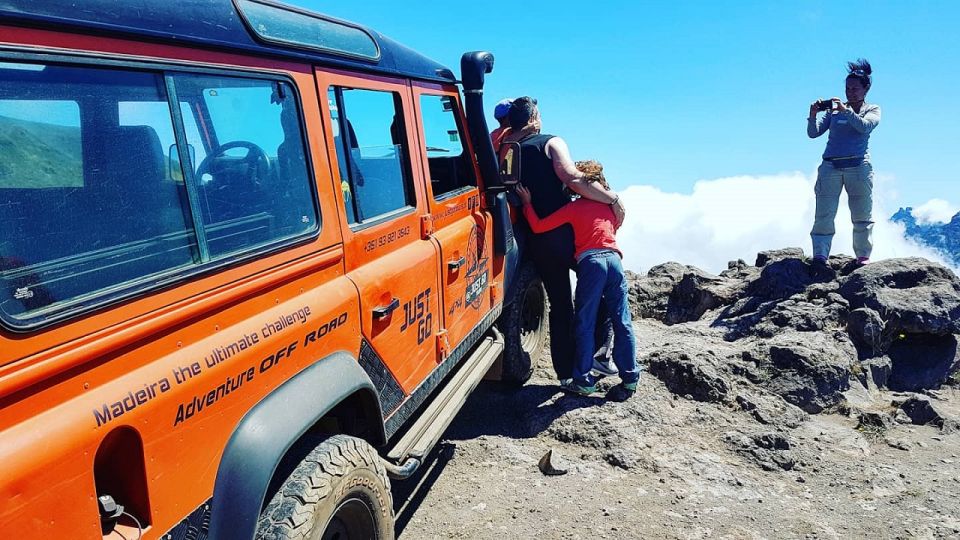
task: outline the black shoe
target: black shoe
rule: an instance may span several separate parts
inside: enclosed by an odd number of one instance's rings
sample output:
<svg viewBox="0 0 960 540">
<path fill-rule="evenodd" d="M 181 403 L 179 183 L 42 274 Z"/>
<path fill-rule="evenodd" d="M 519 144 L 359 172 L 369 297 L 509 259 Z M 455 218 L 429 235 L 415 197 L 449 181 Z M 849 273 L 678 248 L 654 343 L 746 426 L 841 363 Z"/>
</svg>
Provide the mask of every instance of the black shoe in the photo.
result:
<svg viewBox="0 0 960 540">
<path fill-rule="evenodd" d="M 629 385 L 625 385 L 621 383 L 608 391 L 606 398 L 611 401 L 620 402 L 626 401 L 635 395 L 636 391 L 636 383 Z"/>
</svg>

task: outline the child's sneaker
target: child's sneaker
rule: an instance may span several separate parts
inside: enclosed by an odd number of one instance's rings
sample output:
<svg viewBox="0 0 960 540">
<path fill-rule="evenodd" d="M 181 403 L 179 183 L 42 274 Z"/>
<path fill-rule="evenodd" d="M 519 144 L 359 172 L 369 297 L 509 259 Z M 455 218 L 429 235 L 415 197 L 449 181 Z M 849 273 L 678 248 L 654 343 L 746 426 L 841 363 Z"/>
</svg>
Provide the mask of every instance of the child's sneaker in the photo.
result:
<svg viewBox="0 0 960 540">
<path fill-rule="evenodd" d="M 579 384 L 573 380 L 565 380 L 561 382 L 561 389 L 565 391 L 585 397 L 597 392 L 597 388 L 595 384 L 587 386 Z"/>
<path fill-rule="evenodd" d="M 855 260 L 858 266 L 863 266 L 868 264 L 870 260 L 869 257 L 859 257 Z"/>
<path fill-rule="evenodd" d="M 612 401 L 623 402 L 629 399 L 635 395 L 637 387 L 637 382 L 632 383 L 622 383 L 610 389 L 607 394 L 607 399 Z"/>
<path fill-rule="evenodd" d="M 591 374 L 598 377 L 611 376 L 617 375 L 619 373 L 617 367 L 611 360 L 602 357 L 600 358 L 594 358 L 591 370 Z"/>
</svg>

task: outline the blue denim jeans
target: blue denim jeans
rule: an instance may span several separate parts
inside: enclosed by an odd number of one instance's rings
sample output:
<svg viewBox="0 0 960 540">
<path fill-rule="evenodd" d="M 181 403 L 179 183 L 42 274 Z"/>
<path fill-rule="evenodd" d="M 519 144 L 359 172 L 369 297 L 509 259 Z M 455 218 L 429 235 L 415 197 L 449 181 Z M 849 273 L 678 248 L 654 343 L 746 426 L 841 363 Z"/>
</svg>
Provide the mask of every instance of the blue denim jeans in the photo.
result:
<svg viewBox="0 0 960 540">
<path fill-rule="evenodd" d="M 577 266 L 577 283 L 575 295 L 575 323 L 576 353 L 573 372 L 574 380 L 579 384 L 588 386 L 593 384 L 590 374 L 594 353 L 594 334 L 599 304 L 604 302 L 613 324 L 614 338 L 613 359 L 619 371 L 621 380 L 626 384 L 638 381 L 640 374 L 636 361 L 636 345 L 627 298 L 627 285 L 619 254 L 609 249 L 590 253 L 582 257 Z"/>
</svg>

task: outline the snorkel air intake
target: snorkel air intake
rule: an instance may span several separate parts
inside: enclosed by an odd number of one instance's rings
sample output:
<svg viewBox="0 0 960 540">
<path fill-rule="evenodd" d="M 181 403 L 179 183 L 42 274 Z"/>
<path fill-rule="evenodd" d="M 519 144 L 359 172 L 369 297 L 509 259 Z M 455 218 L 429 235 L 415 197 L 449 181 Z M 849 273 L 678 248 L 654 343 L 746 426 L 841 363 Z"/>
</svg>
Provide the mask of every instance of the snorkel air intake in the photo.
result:
<svg viewBox="0 0 960 540">
<path fill-rule="evenodd" d="M 485 75 L 492 72 L 494 65 L 494 56 L 488 52 L 477 51 L 464 53 L 461 60 L 462 80 L 468 128 L 472 139 L 485 189 L 496 191 L 502 187 L 499 176 L 498 160 L 494 151 L 484 111 L 483 100 L 483 88 L 485 80 Z"/>
<path fill-rule="evenodd" d="M 484 112 L 483 99 L 483 90 L 485 75 L 492 72 L 494 65 L 494 56 L 488 52 L 477 51 L 464 53 L 461 60 L 461 73 L 467 122 L 482 179 L 488 207 L 493 215 L 494 227 L 494 252 L 504 257 L 504 305 L 510 303 L 517 294 L 512 285 L 518 270 L 521 255 L 511 222 L 509 206 L 504 186 L 500 176 L 499 161 L 494 151 Z"/>
</svg>

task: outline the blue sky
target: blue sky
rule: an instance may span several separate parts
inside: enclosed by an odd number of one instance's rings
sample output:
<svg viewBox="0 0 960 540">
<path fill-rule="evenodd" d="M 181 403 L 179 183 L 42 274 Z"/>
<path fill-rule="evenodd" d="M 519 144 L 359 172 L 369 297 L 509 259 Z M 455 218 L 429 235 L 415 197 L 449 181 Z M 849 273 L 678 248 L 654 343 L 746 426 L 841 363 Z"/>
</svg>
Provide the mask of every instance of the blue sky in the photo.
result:
<svg viewBox="0 0 960 540">
<path fill-rule="evenodd" d="M 741 175 L 771 175 L 795 171 L 813 174 L 826 139 L 809 140 L 804 133 L 808 104 L 818 97 L 842 96 L 846 61 L 863 56 L 875 66 L 874 86 L 867 99 L 882 105 L 884 118 L 870 141 L 876 172 L 891 177 L 897 204 L 917 206 L 935 197 L 960 204 L 960 179 L 953 156 L 960 153 L 960 113 L 954 99 L 960 77 L 954 68 L 960 58 L 960 2 L 597 2 L 531 1 L 520 3 L 399 3 L 394 1 L 330 2 L 295 0 L 298 5 L 370 26 L 458 71 L 461 52 L 480 49 L 494 52 L 497 62 L 486 89 L 490 109 L 497 98 L 527 94 L 539 98 L 546 131 L 566 138 L 576 159 L 601 159 L 615 188 L 644 183 L 670 192 L 689 193 L 696 181 Z"/>
</svg>

